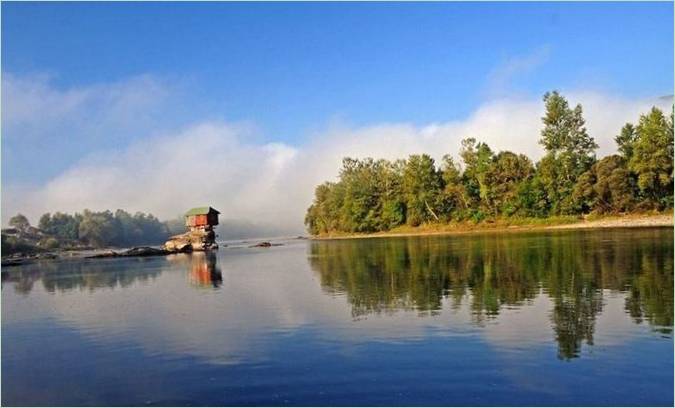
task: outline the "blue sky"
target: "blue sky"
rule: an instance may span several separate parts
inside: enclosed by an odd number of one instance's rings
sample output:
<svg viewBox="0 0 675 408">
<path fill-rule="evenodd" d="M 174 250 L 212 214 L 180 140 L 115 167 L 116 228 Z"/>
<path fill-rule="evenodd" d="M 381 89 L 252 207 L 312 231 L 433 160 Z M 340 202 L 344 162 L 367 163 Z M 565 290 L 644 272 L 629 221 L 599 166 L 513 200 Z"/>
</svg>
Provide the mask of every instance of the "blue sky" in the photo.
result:
<svg viewBox="0 0 675 408">
<path fill-rule="evenodd" d="M 355 128 L 397 123 L 419 126 L 465 120 L 491 101 L 512 98 L 538 100 L 545 91 L 553 89 L 601 93 L 628 100 L 660 97 L 673 93 L 673 3 L 416 3 L 315 4 L 223 3 L 2 3 L 3 143 L 2 181 L 4 185 L 42 186 L 92 155 L 117 153 L 149 137 L 203 122 L 244 123 L 253 130 L 240 137 L 259 144 L 280 143 L 297 149 L 310 144 L 332 126 Z M 33 101 L 17 101 L 10 91 L 54 101 L 49 109 L 59 111 L 43 114 Z M 119 102 L 114 115 L 107 108 L 112 100 Z M 139 92 L 118 101 L 119 93 Z M 65 112 L 68 100 L 78 107 Z M 106 94 L 108 99 L 96 100 L 96 95 Z"/>
</svg>

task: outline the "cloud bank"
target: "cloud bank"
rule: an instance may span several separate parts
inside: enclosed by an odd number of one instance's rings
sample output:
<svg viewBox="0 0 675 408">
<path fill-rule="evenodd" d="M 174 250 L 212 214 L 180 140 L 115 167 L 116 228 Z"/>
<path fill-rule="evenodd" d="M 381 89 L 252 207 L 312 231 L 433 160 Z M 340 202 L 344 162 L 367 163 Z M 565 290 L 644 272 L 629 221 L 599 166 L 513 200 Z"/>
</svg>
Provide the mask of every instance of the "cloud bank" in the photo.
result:
<svg viewBox="0 0 675 408">
<path fill-rule="evenodd" d="M 23 212 L 35 223 L 43 212 L 117 209 L 151 212 L 161 218 L 172 218 L 195 205 L 211 205 L 222 211 L 224 219 L 234 219 L 272 227 L 289 234 L 302 233 L 304 213 L 311 202 L 314 188 L 319 183 L 336 178 L 343 156 L 401 159 L 413 153 L 428 153 L 438 160 L 447 152 L 456 156 L 462 139 L 470 136 L 486 142 L 495 150 L 512 150 L 538 160 L 544 153 L 538 143 L 544 104 L 539 98 L 502 98 L 486 102 L 466 118 L 418 126 L 407 123 L 384 123 L 361 127 L 333 124 L 314 134 L 302 145 L 262 141 L 251 126 L 221 121 L 196 121 L 179 129 L 158 134 L 146 125 L 122 146 L 104 147 L 86 155 L 45 183 L 32 185 L 4 183 L 2 198 L 2 219 L 4 224 L 14 213 Z M 77 126 L 85 118 L 122 122 L 126 129 L 134 117 L 154 118 L 156 106 L 152 98 L 163 98 L 172 91 L 164 84 L 146 77 L 125 83 L 74 90 L 57 90 L 46 80 L 30 86 L 23 77 L 4 76 L 3 84 L 3 172 L 8 171 L 5 145 L 28 128 L 36 144 L 40 144 L 40 129 L 68 129 L 75 136 L 83 131 Z M 654 105 L 670 110 L 670 100 L 651 98 L 631 100 L 600 92 L 561 90 L 572 103 L 582 102 L 589 132 L 599 144 L 598 155 L 602 156 L 616 151 L 613 138 L 626 121 L 636 122 L 638 115 Z M 69 147 L 46 141 L 52 155 L 59 156 Z M 102 132 L 102 137 L 115 139 L 116 133 Z"/>
</svg>

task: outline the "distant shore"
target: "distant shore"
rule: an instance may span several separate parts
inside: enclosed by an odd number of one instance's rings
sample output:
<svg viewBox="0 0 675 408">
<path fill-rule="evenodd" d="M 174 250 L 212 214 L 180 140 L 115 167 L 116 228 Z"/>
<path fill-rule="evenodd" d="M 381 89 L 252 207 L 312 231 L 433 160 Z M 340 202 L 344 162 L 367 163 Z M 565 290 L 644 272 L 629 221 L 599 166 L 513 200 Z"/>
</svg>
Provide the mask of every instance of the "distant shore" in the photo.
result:
<svg viewBox="0 0 675 408">
<path fill-rule="evenodd" d="M 647 227 L 673 227 L 674 223 L 673 213 L 661 213 L 637 214 L 612 215 L 582 218 L 578 217 L 559 217 L 543 219 L 530 219 L 500 220 L 492 222 L 485 222 L 474 224 L 469 222 L 445 224 L 434 224 L 415 227 L 403 226 L 390 231 L 370 233 L 337 233 L 311 237 L 314 240 L 350 239 L 361 238 L 394 237 L 440 235 L 454 235 L 491 232 L 498 233 L 524 231 L 574 229 L 632 228 Z"/>
</svg>

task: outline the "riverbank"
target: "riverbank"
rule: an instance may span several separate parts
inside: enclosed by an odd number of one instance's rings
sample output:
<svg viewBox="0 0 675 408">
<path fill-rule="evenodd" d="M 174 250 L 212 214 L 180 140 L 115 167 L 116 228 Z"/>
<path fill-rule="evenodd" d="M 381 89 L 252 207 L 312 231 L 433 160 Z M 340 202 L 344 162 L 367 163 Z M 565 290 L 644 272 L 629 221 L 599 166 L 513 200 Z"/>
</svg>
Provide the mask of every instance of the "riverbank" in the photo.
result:
<svg viewBox="0 0 675 408">
<path fill-rule="evenodd" d="M 498 233 L 524 231 L 568 229 L 632 228 L 643 227 L 673 227 L 674 220 L 672 211 L 667 213 L 627 214 L 623 215 L 589 216 L 584 218 L 576 216 L 559 216 L 542 219 L 538 218 L 519 218 L 503 219 L 478 223 L 468 222 L 455 222 L 447 224 L 429 224 L 416 227 L 406 226 L 398 227 L 389 231 L 370 233 L 334 233 L 317 236 L 310 238 L 318 240 L 413 236 L 438 235 L 448 235 L 493 232 Z"/>
</svg>

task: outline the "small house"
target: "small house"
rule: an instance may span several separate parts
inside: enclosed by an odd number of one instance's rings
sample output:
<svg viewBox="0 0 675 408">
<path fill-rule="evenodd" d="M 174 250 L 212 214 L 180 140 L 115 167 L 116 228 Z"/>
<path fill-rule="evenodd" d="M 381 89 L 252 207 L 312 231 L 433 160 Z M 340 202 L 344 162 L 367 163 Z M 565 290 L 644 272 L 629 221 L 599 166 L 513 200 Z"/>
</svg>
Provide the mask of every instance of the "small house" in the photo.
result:
<svg viewBox="0 0 675 408">
<path fill-rule="evenodd" d="M 192 229 L 195 228 L 203 228 L 208 229 L 208 227 L 212 227 L 218 225 L 218 216 L 220 212 L 209 206 L 210 207 L 199 207 L 193 208 L 187 212 L 186 212 L 185 216 L 186 226 Z"/>
<path fill-rule="evenodd" d="M 172 252 L 183 252 L 200 251 L 218 248 L 214 227 L 218 225 L 218 215 L 221 213 L 211 207 L 196 207 L 185 213 L 185 224 L 189 231 L 185 233 L 173 236 L 164 244 L 163 248 Z"/>
</svg>

